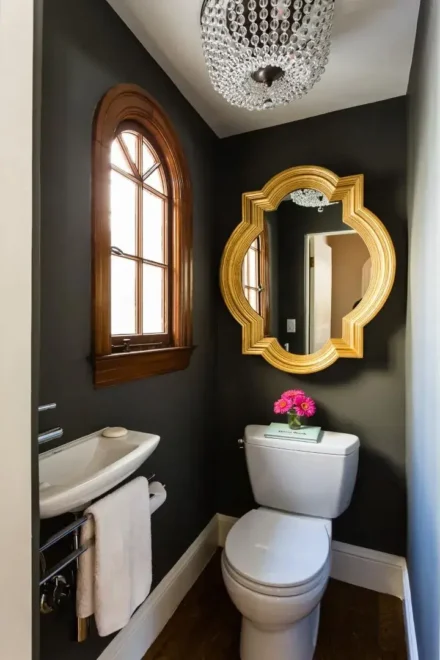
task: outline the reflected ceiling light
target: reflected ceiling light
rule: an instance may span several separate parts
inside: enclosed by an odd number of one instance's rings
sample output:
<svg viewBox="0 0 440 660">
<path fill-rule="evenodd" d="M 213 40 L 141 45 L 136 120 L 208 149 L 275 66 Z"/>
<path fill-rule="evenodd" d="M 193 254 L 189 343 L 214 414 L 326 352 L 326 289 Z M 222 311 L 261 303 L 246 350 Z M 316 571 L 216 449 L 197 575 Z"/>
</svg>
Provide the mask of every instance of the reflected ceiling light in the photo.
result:
<svg viewBox="0 0 440 660">
<path fill-rule="evenodd" d="M 323 212 L 323 207 L 335 204 L 338 202 L 330 202 L 324 193 L 314 189 L 297 189 L 289 195 L 292 201 L 299 206 L 308 207 L 313 207 L 318 209 L 318 212 Z"/>
<path fill-rule="evenodd" d="M 251 110 L 260 110 L 286 104 L 307 94 L 320 79 L 328 61 L 335 0 L 204 0 L 201 11 L 202 39 L 203 50 L 212 85 L 231 104 Z"/>
</svg>

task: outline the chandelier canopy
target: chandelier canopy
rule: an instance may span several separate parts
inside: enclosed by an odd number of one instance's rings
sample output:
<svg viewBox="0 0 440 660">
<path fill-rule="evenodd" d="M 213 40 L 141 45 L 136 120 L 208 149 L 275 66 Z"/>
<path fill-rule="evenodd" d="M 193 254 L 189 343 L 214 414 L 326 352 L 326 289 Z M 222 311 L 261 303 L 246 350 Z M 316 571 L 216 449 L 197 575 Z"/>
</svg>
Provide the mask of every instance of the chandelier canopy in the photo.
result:
<svg viewBox="0 0 440 660">
<path fill-rule="evenodd" d="M 321 78 L 328 60 L 335 0 L 204 0 L 201 13 L 203 51 L 213 86 L 231 104 L 251 110 L 260 110 L 288 103 L 305 95 Z"/>
</svg>

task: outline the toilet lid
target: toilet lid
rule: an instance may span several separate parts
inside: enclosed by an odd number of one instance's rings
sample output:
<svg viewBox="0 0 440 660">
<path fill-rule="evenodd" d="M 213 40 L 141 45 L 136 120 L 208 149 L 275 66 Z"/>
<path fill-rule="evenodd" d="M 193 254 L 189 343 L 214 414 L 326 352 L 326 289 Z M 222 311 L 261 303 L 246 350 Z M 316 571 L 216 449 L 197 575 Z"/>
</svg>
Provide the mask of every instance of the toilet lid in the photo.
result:
<svg viewBox="0 0 440 660">
<path fill-rule="evenodd" d="M 225 547 L 226 558 L 236 571 L 251 581 L 269 586 L 284 587 L 299 585 L 309 582 L 322 570 L 329 556 L 330 541 L 324 520 L 293 515 L 261 508 L 249 512 L 234 525 L 227 537 Z"/>
</svg>

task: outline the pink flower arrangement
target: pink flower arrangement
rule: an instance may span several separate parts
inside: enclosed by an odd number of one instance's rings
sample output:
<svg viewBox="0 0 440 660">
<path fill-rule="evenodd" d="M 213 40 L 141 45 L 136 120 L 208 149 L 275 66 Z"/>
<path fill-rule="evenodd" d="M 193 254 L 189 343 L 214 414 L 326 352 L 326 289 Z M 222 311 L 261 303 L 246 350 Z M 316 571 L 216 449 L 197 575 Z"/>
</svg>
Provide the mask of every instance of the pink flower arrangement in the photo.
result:
<svg viewBox="0 0 440 660">
<path fill-rule="evenodd" d="M 312 398 L 306 395 L 304 391 L 300 390 L 288 390 L 281 395 L 281 398 L 276 401 L 274 405 L 274 412 L 277 414 L 288 414 L 289 425 L 301 425 L 299 418 L 304 417 L 311 418 L 316 412 L 316 403 Z"/>
</svg>

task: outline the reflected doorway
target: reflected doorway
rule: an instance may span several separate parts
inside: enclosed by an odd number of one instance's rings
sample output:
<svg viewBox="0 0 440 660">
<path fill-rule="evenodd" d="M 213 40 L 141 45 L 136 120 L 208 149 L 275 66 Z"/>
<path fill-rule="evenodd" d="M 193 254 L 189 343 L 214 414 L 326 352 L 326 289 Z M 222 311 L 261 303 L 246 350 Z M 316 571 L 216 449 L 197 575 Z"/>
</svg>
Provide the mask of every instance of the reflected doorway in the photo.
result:
<svg viewBox="0 0 440 660">
<path fill-rule="evenodd" d="M 312 353 L 321 349 L 328 339 L 342 337 L 342 318 L 355 308 L 362 299 L 369 285 L 371 274 L 371 260 L 367 246 L 359 235 L 353 230 L 307 234 L 305 238 L 305 293 L 306 309 L 305 338 L 306 353 Z"/>
</svg>

